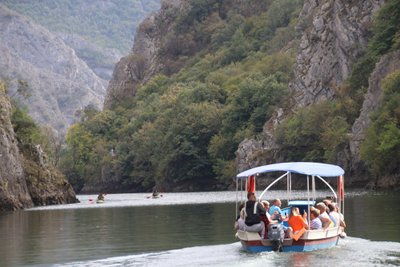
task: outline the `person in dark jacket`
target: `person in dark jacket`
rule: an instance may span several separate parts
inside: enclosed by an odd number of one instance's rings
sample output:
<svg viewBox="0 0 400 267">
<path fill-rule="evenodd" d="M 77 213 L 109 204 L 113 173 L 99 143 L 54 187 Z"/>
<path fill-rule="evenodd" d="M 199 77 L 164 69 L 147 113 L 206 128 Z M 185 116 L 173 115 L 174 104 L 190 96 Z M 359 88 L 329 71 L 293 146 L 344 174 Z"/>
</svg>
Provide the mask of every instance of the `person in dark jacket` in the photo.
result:
<svg viewBox="0 0 400 267">
<path fill-rule="evenodd" d="M 252 232 L 258 232 L 264 239 L 265 229 L 265 225 L 263 221 L 261 220 L 261 216 L 265 216 L 266 212 L 266 211 L 262 204 L 258 202 L 256 202 L 256 197 L 254 193 L 248 193 L 248 199 L 246 203 L 245 210 L 245 231 Z"/>
</svg>

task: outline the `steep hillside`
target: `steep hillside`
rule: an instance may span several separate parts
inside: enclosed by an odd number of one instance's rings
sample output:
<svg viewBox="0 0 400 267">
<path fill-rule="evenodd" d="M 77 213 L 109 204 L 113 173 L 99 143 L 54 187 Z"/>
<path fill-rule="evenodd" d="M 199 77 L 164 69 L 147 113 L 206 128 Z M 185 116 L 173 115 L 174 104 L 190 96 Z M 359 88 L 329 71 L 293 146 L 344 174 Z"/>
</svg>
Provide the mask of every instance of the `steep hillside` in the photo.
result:
<svg viewBox="0 0 400 267">
<path fill-rule="evenodd" d="M 27 106 L 31 115 L 42 125 L 50 125 L 55 129 L 65 133 L 68 126 L 76 120 L 75 112 L 90 104 L 101 109 L 105 92 L 106 82 L 93 73 L 83 61 L 77 57 L 74 50 L 69 47 L 58 37 L 27 19 L 1 5 L 0 6 L 0 37 L 2 41 L 0 45 L 0 77 L 10 83 L 10 95 L 14 95 L 18 86 L 18 80 L 25 81 L 30 95 L 27 99 L 17 95 L 22 103 Z"/>
<path fill-rule="evenodd" d="M 130 49 L 137 25 L 142 21 L 145 16 L 159 8 L 159 0 L 101 0 L 93 1 L 83 0 L 78 3 L 70 0 L 49 0 L 27 1 L 2 0 L 1 2 L 11 9 L 31 19 L 54 33 L 77 35 L 89 42 L 100 47 L 113 49 L 117 49 L 120 53 L 127 53 Z"/>
<path fill-rule="evenodd" d="M 399 48 L 399 0 L 339 1 L 328 0 L 282 1 L 231 1 L 181 0 L 162 3 L 161 10 L 144 21 L 139 28 L 132 53 L 118 63 L 109 86 L 105 103 L 108 109 L 100 113 L 87 112 L 87 117 L 69 131 L 65 162 L 75 162 L 74 166 L 68 163 L 65 171 L 85 185 L 84 189 L 103 188 L 120 191 L 148 190 L 155 184 L 168 190 L 210 190 L 228 187 L 237 171 L 265 163 L 280 161 L 320 161 L 338 163 L 346 169 L 349 185 L 386 187 L 398 186 L 398 164 L 389 158 L 396 158 L 399 150 L 399 118 L 396 106 L 398 86 L 396 52 Z M 383 100 L 374 99 L 380 95 L 373 90 L 382 90 Z M 373 158 L 373 153 L 380 153 L 380 159 Z M 381 167 L 391 165 L 390 169 L 385 170 Z M 94 167 L 102 165 L 101 171 Z M 373 96 L 373 105 L 368 104 Z"/>
<path fill-rule="evenodd" d="M 147 14 L 151 13 L 159 8 L 159 0 L 116 0 L 80 1 L 79 3 L 69 0 L 57 0 L 21 1 L 5 0 L 1 2 L 11 9 L 31 19 L 37 24 L 42 26 L 63 39 L 66 44 L 75 50 L 77 56 L 81 59 L 100 77 L 106 80 L 110 80 L 114 65 L 125 54 L 129 52 L 137 26 Z"/>
<path fill-rule="evenodd" d="M 263 135 L 259 140 L 245 140 L 239 147 L 239 169 L 246 169 L 247 163 L 255 160 L 259 164 L 277 158 L 284 158 L 288 160 L 313 160 L 335 162 L 343 166 L 349 171 L 351 159 L 349 153 L 338 153 L 344 151 L 348 141 L 344 140 L 354 116 L 359 112 L 351 99 L 342 99 L 345 95 L 349 93 L 340 88 L 350 76 L 353 64 L 357 62 L 366 48 L 371 35 L 369 31 L 371 27 L 374 14 L 385 1 L 380 0 L 362 1 L 322 1 L 306 0 L 299 18 L 299 22 L 296 27 L 297 35 L 300 39 L 294 72 L 294 78 L 289 84 L 290 97 L 288 100 L 289 108 L 276 113 L 265 125 Z M 280 133 L 276 133 L 278 126 L 293 113 L 298 113 L 302 108 L 321 103 L 321 110 L 309 111 L 321 114 L 319 123 L 326 121 L 324 130 L 316 121 L 312 126 L 320 129 L 303 129 L 299 122 L 297 128 L 292 124 L 297 123 L 294 118 L 280 128 Z M 319 135 L 324 132 L 332 131 L 336 136 L 330 136 L 333 143 L 329 143 L 328 138 L 324 142 Z M 342 105 L 354 105 L 355 110 L 349 111 L 350 107 L 344 107 L 342 113 L 333 111 Z M 339 97 L 342 101 L 334 107 L 327 108 L 329 102 Z M 328 123 L 328 113 L 335 115 L 336 119 Z M 265 157 L 257 157 L 261 148 L 265 153 Z M 298 117 L 302 120 L 301 116 L 312 116 L 306 112 Z M 297 132 L 298 136 L 294 138 L 292 131 Z M 311 125 L 304 125 L 305 128 Z M 288 126 L 291 122 L 292 126 Z"/>
<path fill-rule="evenodd" d="M 138 23 L 145 15 L 159 8 L 159 0 L 143 1 L 117 1 L 113 0 L 91 1 L 82 1 L 78 4 L 70 0 L 10 1 L 6 0 L 0 2 L 0 37 L 2 41 L 0 45 L 0 77 L 9 84 L 11 96 L 19 98 L 20 102 L 27 106 L 31 115 L 42 125 L 49 125 L 63 136 L 71 123 L 75 122 L 78 117 L 77 112 L 90 105 L 98 109 L 102 109 L 105 93 L 105 89 L 111 77 L 115 63 L 128 51 L 133 39 L 133 34 Z M 18 85 L 22 80 L 29 92 L 30 98 L 23 97 L 15 93 Z"/>
<path fill-rule="evenodd" d="M 1 110 L 0 115 L 0 156 L 1 160 L 0 169 L 0 210 L 12 210 L 32 207 L 34 205 L 43 205 L 73 203 L 77 201 L 75 194 L 65 177 L 48 162 L 45 155 L 40 146 L 32 143 L 33 131 L 38 129 L 32 121 L 21 111 L 12 106 L 6 93 L 6 88 L 4 84 L 0 82 L 0 106 Z"/>
<path fill-rule="evenodd" d="M 64 159 L 66 175 L 85 185 L 84 190 L 104 187 L 108 190 L 127 191 L 147 190 L 156 184 L 169 190 L 206 190 L 224 188 L 230 183 L 235 171 L 235 150 L 244 137 L 260 134 L 266 117 L 271 116 L 275 106 L 280 104 L 287 92 L 287 84 L 291 77 L 290 70 L 294 61 L 296 43 L 294 37 L 297 14 L 301 11 L 302 1 L 266 1 L 256 0 L 243 2 L 238 1 L 163 1 L 160 11 L 146 19 L 139 27 L 132 53 L 118 63 L 109 86 L 105 104 L 109 109 L 97 114 L 89 114 L 82 123 L 71 128 L 67 137 L 69 148 Z"/>
</svg>

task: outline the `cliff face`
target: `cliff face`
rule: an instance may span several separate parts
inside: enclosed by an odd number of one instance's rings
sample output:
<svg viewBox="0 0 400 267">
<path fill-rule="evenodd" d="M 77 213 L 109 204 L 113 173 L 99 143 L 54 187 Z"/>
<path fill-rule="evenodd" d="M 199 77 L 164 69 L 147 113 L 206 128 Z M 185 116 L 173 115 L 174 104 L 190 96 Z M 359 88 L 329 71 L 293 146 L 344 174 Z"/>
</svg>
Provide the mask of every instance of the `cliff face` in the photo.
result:
<svg viewBox="0 0 400 267">
<path fill-rule="evenodd" d="M 1 161 L 0 168 L 0 210 L 8 210 L 19 209 L 32 206 L 33 204 L 31 197 L 29 194 L 24 175 L 22 163 L 22 158 L 19 152 L 17 142 L 10 119 L 11 113 L 11 105 L 5 93 L 5 89 L 0 83 L 0 109 L 1 107 L 0 116 L 0 157 Z"/>
<path fill-rule="evenodd" d="M 322 100 L 331 99 L 335 93 L 335 88 L 342 84 L 344 80 L 348 78 L 351 72 L 351 66 L 366 47 L 368 40 L 368 31 L 371 25 L 374 12 L 385 2 L 381 0 L 353 1 L 335 1 L 327 0 L 323 1 L 309 0 L 305 2 L 304 7 L 299 19 L 300 21 L 297 27 L 298 33 L 302 33 L 297 58 L 295 69 L 295 79 L 289 84 L 289 88 L 293 95 L 295 108 L 317 103 Z"/>
<path fill-rule="evenodd" d="M 2 41 L 0 45 L 0 77 L 9 81 L 11 94 L 15 93 L 18 79 L 26 81 L 28 85 L 28 89 L 31 96 L 27 99 L 20 99 L 29 109 L 31 116 L 41 124 L 48 124 L 62 133 L 66 132 L 67 127 L 76 120 L 75 111 L 91 104 L 101 109 L 105 90 L 106 82 L 93 73 L 83 61 L 76 56 L 75 51 L 66 45 L 63 40 L 36 24 L 1 5 L 0 6 L 0 37 Z"/>
<path fill-rule="evenodd" d="M 353 65 L 359 60 L 366 49 L 372 35 L 371 30 L 375 13 L 385 4 L 384 0 L 349 1 L 339 0 L 305 0 L 297 22 L 295 37 L 288 35 L 284 37 L 290 39 L 290 45 L 298 44 L 296 55 L 296 62 L 293 68 L 293 76 L 288 84 L 288 97 L 280 107 L 274 107 L 275 113 L 264 125 L 263 132 L 245 136 L 256 136 L 252 138 L 246 138 L 240 144 L 236 152 L 236 167 L 239 171 L 262 164 L 280 161 L 279 146 L 276 141 L 276 129 L 284 121 L 294 115 L 303 108 L 317 104 L 322 106 L 332 100 L 337 100 L 336 96 L 351 74 Z M 166 54 L 165 48 L 175 47 L 169 51 L 181 55 L 191 45 L 189 40 L 185 39 L 183 30 L 173 39 L 176 13 L 185 12 L 198 2 L 182 1 L 163 2 L 160 12 L 151 16 L 144 21 L 137 32 L 134 47 L 131 54 L 120 61 L 115 70 L 108 89 L 105 106 L 110 107 L 134 96 L 139 85 L 146 82 L 157 73 L 174 74 L 183 66 L 183 71 L 172 77 L 171 80 L 185 74 L 185 57 L 174 57 L 174 53 Z M 370 85 L 359 117 L 354 124 L 350 134 L 347 123 L 354 121 L 355 114 L 345 118 L 344 143 L 335 143 L 331 153 L 336 155 L 334 160 L 353 176 L 351 182 L 358 182 L 354 174 L 366 171 L 365 166 L 360 166 L 359 149 L 364 130 L 368 127 L 370 121 L 369 116 L 380 104 L 380 81 L 389 73 L 398 68 L 398 55 L 394 53 L 381 59 L 369 81 Z M 243 1 L 219 1 L 219 9 L 214 15 L 224 18 L 224 11 L 228 13 Z M 214 59 L 225 53 L 208 49 L 207 44 L 201 44 L 205 50 L 196 55 L 200 58 L 208 52 L 213 64 L 205 65 L 211 69 L 222 62 Z M 243 35 L 254 30 L 256 24 L 245 20 Z M 272 3 L 283 3 L 278 1 L 261 1 L 268 6 Z M 261 57 L 265 51 L 260 49 L 254 57 Z M 214 30 L 218 27 L 211 23 L 205 27 Z M 192 52 L 185 55 L 188 59 L 195 54 L 196 48 Z M 233 65 L 244 63 L 239 60 L 227 63 Z M 331 148 L 321 147 L 322 154 Z M 315 158 L 329 158 L 318 154 Z M 216 84 L 223 84 L 214 77 Z M 227 76 L 215 76 L 227 80 Z M 281 52 L 288 51 L 281 47 Z M 197 62 L 196 58 L 192 57 L 193 62 Z M 179 40 L 186 41 L 182 45 Z M 244 38 L 239 43 L 245 43 Z M 237 78 L 237 83 L 243 81 Z"/>
<path fill-rule="evenodd" d="M 114 104 L 128 97 L 134 96 L 139 85 L 146 82 L 157 73 L 162 72 L 170 74 L 178 70 L 166 69 L 164 65 L 168 58 L 160 53 L 161 46 L 167 42 L 167 33 L 172 31 L 174 19 L 178 14 L 184 12 L 187 8 L 187 1 L 162 1 L 160 11 L 149 16 L 140 24 L 136 32 L 134 45 L 131 53 L 127 56 L 122 58 L 116 65 L 107 89 L 107 93 L 104 104 L 105 108 L 109 108 Z"/>
<path fill-rule="evenodd" d="M 352 161 L 350 166 L 352 171 L 357 171 L 362 169 L 362 162 L 360 158 L 360 147 L 361 143 L 364 139 L 366 129 L 370 126 L 371 122 L 370 114 L 378 109 L 381 103 L 382 92 L 381 81 L 389 74 L 397 70 L 400 70 L 400 51 L 395 51 L 382 57 L 380 61 L 376 65 L 374 70 L 369 79 L 369 85 L 367 93 L 364 98 L 363 105 L 359 116 L 354 123 L 351 130 L 350 150 Z M 364 175 L 358 175 L 356 178 L 358 182 L 364 182 L 368 178 Z"/>
<path fill-rule="evenodd" d="M 1 161 L 0 168 L 0 210 L 12 210 L 32 207 L 34 205 L 60 204 L 77 202 L 76 196 L 66 178 L 45 161 L 45 156 L 39 146 L 28 145 L 22 146 L 22 151 L 19 147 L 18 141 L 15 135 L 12 124 L 10 120 L 12 107 L 5 91 L 5 87 L 0 84 L 0 157 Z"/>
<path fill-rule="evenodd" d="M 335 89 L 343 83 L 349 76 L 351 72 L 351 66 L 365 49 L 368 41 L 368 31 L 372 23 L 374 13 L 385 3 L 381 0 L 355 1 L 338 1 L 326 0 L 322 1 L 306 0 L 299 18 L 299 22 L 296 28 L 297 34 L 300 39 L 294 71 L 294 78 L 289 84 L 289 90 L 292 98 L 289 104 L 290 108 L 285 110 L 281 109 L 277 110 L 275 116 L 264 125 L 263 136 L 260 140 L 245 139 L 239 146 L 237 153 L 237 165 L 240 170 L 266 163 L 270 160 L 278 160 L 275 153 L 279 148 L 276 143 L 275 136 L 276 127 L 289 115 L 296 111 L 296 109 L 318 103 L 325 100 L 332 100 L 335 95 Z M 349 167 L 351 158 L 350 153 L 345 151 L 343 155 L 341 165 Z M 260 154 L 264 154 L 264 162 L 259 162 Z"/>
</svg>

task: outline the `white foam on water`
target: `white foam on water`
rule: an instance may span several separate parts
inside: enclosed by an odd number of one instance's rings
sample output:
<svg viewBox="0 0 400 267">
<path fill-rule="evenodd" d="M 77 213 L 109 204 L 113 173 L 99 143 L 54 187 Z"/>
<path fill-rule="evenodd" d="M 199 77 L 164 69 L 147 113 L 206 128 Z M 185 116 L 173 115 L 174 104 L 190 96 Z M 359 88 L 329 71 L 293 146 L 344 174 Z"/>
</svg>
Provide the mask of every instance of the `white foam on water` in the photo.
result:
<svg viewBox="0 0 400 267">
<path fill-rule="evenodd" d="M 345 239 L 341 239 L 339 245 L 333 248 L 309 252 L 273 253 L 275 252 L 257 253 L 254 254 L 242 252 L 240 242 L 224 245 L 204 246 L 179 249 L 159 252 L 139 254 L 121 257 L 114 257 L 98 260 L 75 262 L 57 265 L 55 266 L 74 267 L 79 267 L 128 266 L 228 266 L 232 267 L 239 266 L 348 266 L 396 266 L 400 265 L 400 243 L 392 242 L 375 242 L 358 238 L 349 237 Z"/>
</svg>

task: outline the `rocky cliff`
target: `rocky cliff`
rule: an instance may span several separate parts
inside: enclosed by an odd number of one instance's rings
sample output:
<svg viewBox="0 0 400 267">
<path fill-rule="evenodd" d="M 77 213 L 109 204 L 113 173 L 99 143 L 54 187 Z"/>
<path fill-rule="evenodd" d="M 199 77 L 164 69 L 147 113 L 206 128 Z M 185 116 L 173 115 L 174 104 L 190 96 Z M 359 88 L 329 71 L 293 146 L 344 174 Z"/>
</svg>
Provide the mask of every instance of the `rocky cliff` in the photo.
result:
<svg viewBox="0 0 400 267">
<path fill-rule="evenodd" d="M 131 53 L 127 56 L 122 58 L 116 65 L 108 87 L 104 105 L 108 108 L 128 97 L 134 96 L 139 85 L 144 83 L 157 73 L 163 72 L 168 74 L 172 74 L 180 69 L 167 69 L 164 64 L 169 60 L 167 55 L 160 53 L 161 48 L 168 42 L 169 36 L 166 34 L 172 32 L 176 16 L 188 9 L 188 5 L 187 1 L 176 1 L 162 1 L 160 11 L 149 15 L 139 26 L 136 32 L 134 45 Z"/>
<path fill-rule="evenodd" d="M 350 146 L 349 146 L 352 159 L 350 169 L 353 172 L 365 169 L 360 158 L 360 146 L 365 137 L 365 130 L 370 126 L 371 122 L 370 115 L 380 106 L 382 98 L 382 89 L 381 82 L 386 76 L 395 71 L 400 69 L 400 51 L 394 51 L 383 57 L 381 59 L 376 65 L 374 70 L 369 79 L 369 85 L 367 93 L 364 98 L 363 106 L 362 106 L 359 117 L 357 118 L 352 127 L 351 132 Z M 368 177 L 361 172 L 357 177 L 357 182 L 365 183 Z M 373 186 L 384 187 L 384 184 L 381 180 L 380 184 L 375 185 L 371 184 Z"/>
<path fill-rule="evenodd" d="M 19 98 L 29 109 L 31 116 L 41 124 L 48 124 L 62 133 L 66 132 L 67 127 L 76 120 L 75 112 L 90 104 L 101 109 L 107 81 L 101 79 L 76 55 L 74 50 L 65 44 L 63 40 L 42 27 L 35 24 L 28 19 L 0 5 L 0 37 L 2 41 L 0 45 L 0 77 L 10 82 L 10 93 L 15 95 L 17 80 L 26 80 L 30 95 L 29 99 Z"/>
<path fill-rule="evenodd" d="M 350 76 L 352 66 L 366 48 L 369 38 L 369 32 L 374 14 L 385 1 L 379 0 L 357 1 L 338 1 L 326 0 L 322 1 L 306 0 L 299 18 L 299 22 L 296 28 L 299 44 L 294 72 L 294 79 L 288 84 L 291 97 L 288 109 L 278 109 L 273 117 L 264 125 L 263 137 L 257 140 L 246 139 L 241 143 L 237 152 L 237 161 L 238 169 L 242 170 L 276 158 L 276 152 L 279 148 L 276 143 L 275 136 L 275 131 L 278 125 L 297 109 L 327 100 L 332 100 L 338 87 Z M 340 164 L 350 168 L 350 153 L 346 152 L 346 156 Z M 263 157 L 258 156 L 263 153 Z"/>
<path fill-rule="evenodd" d="M 16 139 L 10 119 L 11 113 L 11 105 L 6 94 L 4 85 L 0 84 L 0 132 L 0 157 L 1 161 L 0 168 L 0 210 L 8 210 L 19 209 L 32 206 L 33 204 L 31 197 L 28 190 L 24 176 L 22 158 L 18 148 L 18 144 Z"/>
<path fill-rule="evenodd" d="M 65 177 L 61 174 L 45 160 L 46 156 L 40 148 L 41 147 L 30 144 L 23 145 L 19 143 L 10 120 L 12 110 L 12 106 L 6 93 L 5 85 L 0 84 L 0 155 L 1 162 L 0 167 L 0 210 L 11 210 L 27 208 L 37 205 L 59 204 L 76 202 L 77 200 L 71 186 L 67 181 Z"/>
<path fill-rule="evenodd" d="M 250 127 L 241 133 L 241 141 L 236 152 L 236 169 L 239 171 L 265 163 L 287 160 L 277 140 L 279 126 L 292 121 L 300 126 L 287 129 L 312 129 L 299 138 L 295 131 L 290 132 L 288 150 L 292 149 L 291 160 L 322 160 L 334 162 L 344 167 L 351 177 L 348 181 L 355 184 L 367 168 L 360 163 L 359 152 L 364 133 L 369 124 L 369 115 L 380 105 L 379 98 L 380 94 L 379 83 L 388 74 L 398 68 L 398 58 L 396 52 L 380 60 L 370 78 L 370 85 L 361 112 L 358 107 L 362 104 L 362 96 L 367 88 L 362 86 L 351 88 L 353 69 L 369 51 L 372 36 L 376 36 L 375 25 L 375 15 L 387 1 L 381 0 L 353 1 L 313 0 L 297 1 L 298 5 L 276 29 L 271 26 L 283 18 L 282 14 L 276 15 L 286 7 L 295 6 L 293 1 L 250 1 L 267 4 L 258 17 L 246 17 L 241 7 L 235 14 L 235 6 L 244 1 L 214 1 L 215 9 L 209 8 L 204 1 L 182 1 L 163 2 L 160 12 L 151 16 L 143 22 L 138 31 L 132 53 L 120 61 L 115 70 L 108 89 L 105 106 L 111 108 L 134 96 L 139 87 L 157 73 L 167 74 L 170 83 L 200 82 L 209 88 L 215 87 L 224 88 L 229 100 L 220 105 L 226 108 L 232 98 L 244 108 L 232 116 L 229 109 L 225 110 L 223 123 L 229 122 L 233 126 L 226 131 L 234 132 L 246 123 L 245 119 L 237 123 L 256 102 L 246 103 L 245 99 L 252 88 L 246 88 L 245 93 L 236 99 L 241 84 L 252 80 L 245 78 L 247 69 L 260 70 L 263 75 L 273 76 L 265 70 L 278 66 L 282 58 L 290 58 L 283 72 L 290 73 L 292 53 L 296 54 L 293 74 L 285 82 L 285 100 L 272 108 L 274 115 L 266 114 L 256 119 L 262 122 L 256 132 Z M 222 155 L 214 168 L 230 168 L 234 165 L 225 164 L 230 158 L 216 149 L 230 143 L 225 138 L 225 129 L 208 145 Z M 302 117 L 296 114 L 315 115 L 319 123 L 302 123 Z M 318 112 L 324 109 L 335 120 L 327 123 L 327 119 Z M 272 55 L 273 51 L 278 51 L 273 60 L 260 63 L 266 55 Z M 210 36 L 191 34 L 207 30 L 211 32 Z M 394 27 L 398 23 L 385 21 L 384 27 Z M 235 75 L 239 76 L 228 85 L 223 83 Z M 175 16 L 179 13 L 192 15 L 196 20 L 189 20 L 186 15 Z M 384 45 L 393 41 L 381 36 Z M 347 109 L 347 103 L 354 103 L 354 108 Z M 300 14 L 296 21 L 293 14 Z M 263 24 L 270 17 L 272 22 Z M 301 142 L 306 139 L 311 141 L 305 144 Z M 330 134 L 336 135 L 333 142 Z M 361 75 L 368 77 L 365 70 Z M 310 110 L 315 113 L 301 113 Z M 259 69 L 257 63 L 265 67 Z M 329 127 L 330 133 L 324 132 Z M 368 177 L 369 182 L 375 178 Z M 302 153 L 311 150 L 310 154 Z M 265 86 L 261 91 L 269 89 Z M 394 37 L 394 43 L 399 41 Z"/>
</svg>

